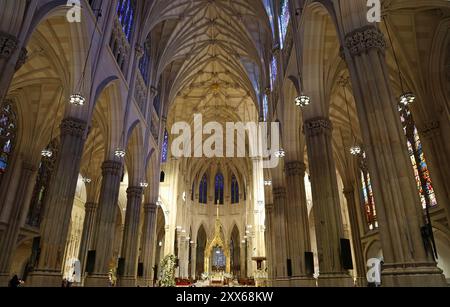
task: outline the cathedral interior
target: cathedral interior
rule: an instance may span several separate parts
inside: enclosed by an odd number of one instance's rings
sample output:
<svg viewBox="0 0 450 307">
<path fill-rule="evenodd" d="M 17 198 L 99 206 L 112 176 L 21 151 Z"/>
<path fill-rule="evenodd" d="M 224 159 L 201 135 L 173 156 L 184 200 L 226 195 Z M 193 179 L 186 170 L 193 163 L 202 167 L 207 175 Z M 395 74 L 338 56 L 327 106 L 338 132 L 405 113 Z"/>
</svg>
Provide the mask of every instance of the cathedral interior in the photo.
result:
<svg viewBox="0 0 450 307">
<path fill-rule="evenodd" d="M 7 287 L 16 276 L 24 287 L 59 287 L 65 282 L 78 287 L 155 287 L 168 285 L 291 287 L 366 287 L 374 284 L 388 287 L 449 286 L 450 277 L 450 2 L 446 0 L 97 0 L 0 0 L 0 286 Z M 236 129 L 238 142 L 220 141 L 220 129 L 230 124 L 247 123 L 246 127 L 277 127 L 254 134 Z M 251 153 L 253 146 L 264 137 L 279 146 Z"/>
</svg>

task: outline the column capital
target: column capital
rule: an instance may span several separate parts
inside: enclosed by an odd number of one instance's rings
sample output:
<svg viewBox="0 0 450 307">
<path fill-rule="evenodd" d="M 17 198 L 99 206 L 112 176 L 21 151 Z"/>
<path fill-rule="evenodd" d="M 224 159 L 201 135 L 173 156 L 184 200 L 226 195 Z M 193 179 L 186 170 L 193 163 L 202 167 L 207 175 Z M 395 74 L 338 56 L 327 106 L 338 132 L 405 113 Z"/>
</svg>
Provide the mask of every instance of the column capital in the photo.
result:
<svg viewBox="0 0 450 307">
<path fill-rule="evenodd" d="M 132 187 L 128 187 L 127 192 L 126 190 L 128 198 L 137 198 L 142 196 L 143 194 L 143 187 L 131 186 Z"/>
<path fill-rule="evenodd" d="M 346 47 L 349 51 L 352 57 L 360 56 L 361 54 L 366 53 L 373 49 L 379 50 L 383 55 L 386 48 L 386 42 L 383 34 L 376 26 L 372 25 L 367 25 L 353 31 L 349 33 L 345 36 L 345 43 Z"/>
<path fill-rule="evenodd" d="M 147 203 L 145 204 L 144 205 L 144 211 L 147 213 L 156 213 L 157 209 L 158 206 L 155 204 L 151 203 Z"/>
<path fill-rule="evenodd" d="M 86 121 L 80 120 L 82 119 L 68 117 L 68 118 L 63 119 L 63 120 L 60 126 L 62 136 L 66 135 L 70 135 L 76 137 L 83 137 L 85 133 L 88 126 Z"/>
<path fill-rule="evenodd" d="M 310 119 L 305 121 L 304 126 L 304 133 L 309 137 L 325 134 L 331 136 L 333 128 L 333 124 L 332 123 L 328 118 L 322 117 L 318 117 L 316 118 Z"/>
<path fill-rule="evenodd" d="M 440 130 L 440 122 L 437 120 L 432 120 L 430 121 L 424 122 L 419 129 L 421 136 L 423 136 L 425 138 L 430 138 L 438 134 Z"/>
<path fill-rule="evenodd" d="M 306 169 L 306 166 L 304 162 L 298 161 L 290 161 L 292 162 L 288 162 L 285 164 L 285 168 L 287 176 L 298 176 L 296 175 L 302 176 L 304 177 Z"/>
<path fill-rule="evenodd" d="M 17 37 L 14 36 L 10 34 L 4 32 L 0 32 L 0 58 L 3 58 L 8 60 L 17 49 L 19 41 L 18 41 Z"/>
<path fill-rule="evenodd" d="M 117 176 L 120 176 L 122 171 L 122 163 L 117 161 L 108 160 L 108 161 L 103 162 L 102 169 L 102 175 L 105 176 L 109 174 Z"/>
</svg>

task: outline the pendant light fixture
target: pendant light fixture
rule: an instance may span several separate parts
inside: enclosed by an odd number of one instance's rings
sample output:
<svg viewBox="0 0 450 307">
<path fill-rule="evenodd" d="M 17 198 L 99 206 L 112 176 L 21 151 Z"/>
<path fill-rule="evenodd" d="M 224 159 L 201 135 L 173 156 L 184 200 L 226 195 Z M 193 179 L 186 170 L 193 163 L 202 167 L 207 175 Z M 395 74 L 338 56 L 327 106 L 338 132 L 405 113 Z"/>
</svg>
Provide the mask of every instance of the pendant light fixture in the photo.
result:
<svg viewBox="0 0 450 307">
<path fill-rule="evenodd" d="M 92 169 L 91 168 L 91 165 L 93 156 L 94 148 L 95 150 L 96 140 L 96 134 L 94 134 L 93 144 L 92 147 L 90 155 L 90 158 L 88 166 L 88 170 Z M 93 180 L 89 177 L 83 177 L 83 182 L 86 184 L 90 184 L 92 181 Z"/>
<path fill-rule="evenodd" d="M 52 127 L 50 139 L 50 143 L 52 142 L 55 125 L 57 121 L 59 111 L 61 103 L 63 99 L 63 91 L 64 93 L 63 87 L 60 87 L 60 91 L 61 91 L 59 99 L 55 117 L 54 116 L 54 121 Z M 48 144 L 46 148 L 41 151 L 41 156 L 48 159 L 52 157 L 53 155 L 54 154 L 52 149 L 51 148 L 51 144 Z"/>
<path fill-rule="evenodd" d="M 81 93 L 83 92 L 85 79 L 87 67 L 91 53 L 92 48 L 96 31 L 98 25 L 99 19 L 102 15 L 100 10 L 95 10 L 98 12 L 95 24 L 90 41 L 90 42 L 85 62 L 83 68 L 82 74 L 75 89 L 75 91 L 69 98 L 69 103 L 72 105 L 77 106 L 81 106 L 85 105 L 86 101 L 86 97 Z"/>
<path fill-rule="evenodd" d="M 404 83 L 403 76 L 400 69 L 400 65 L 399 64 L 397 55 L 394 47 L 392 39 L 385 17 L 383 17 L 384 24 L 388 35 L 389 40 L 393 53 L 398 72 L 401 92 L 402 93 L 399 98 L 399 103 L 403 105 L 408 105 L 413 103 L 416 99 L 416 97 L 414 93 L 408 90 L 404 90 Z"/>
<path fill-rule="evenodd" d="M 344 96 L 347 112 L 351 133 L 352 142 L 353 144 L 350 148 L 350 154 L 354 156 L 358 156 L 362 154 L 362 150 L 361 146 L 357 144 L 356 138 L 354 133 L 353 128 L 349 107 L 349 103 L 347 97 L 346 91 L 346 87 L 348 84 L 349 80 L 343 76 L 341 77 L 340 83 L 343 89 Z"/>
</svg>

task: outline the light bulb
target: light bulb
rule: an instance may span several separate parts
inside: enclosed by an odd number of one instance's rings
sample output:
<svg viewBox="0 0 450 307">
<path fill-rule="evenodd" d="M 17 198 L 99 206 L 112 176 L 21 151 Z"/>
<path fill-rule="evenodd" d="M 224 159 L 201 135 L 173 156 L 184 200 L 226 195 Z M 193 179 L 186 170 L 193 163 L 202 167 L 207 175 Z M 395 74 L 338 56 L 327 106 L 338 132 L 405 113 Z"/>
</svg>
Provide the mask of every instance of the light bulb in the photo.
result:
<svg viewBox="0 0 450 307">
<path fill-rule="evenodd" d="M 47 148 L 43 150 L 42 151 L 41 153 L 42 157 L 47 158 L 51 158 L 53 155 L 53 153 L 51 149 Z"/>
<path fill-rule="evenodd" d="M 350 149 L 350 153 L 355 156 L 357 156 L 361 154 L 362 150 L 360 146 L 356 145 L 352 146 Z"/>
<path fill-rule="evenodd" d="M 284 150 L 285 149 L 281 149 L 279 150 L 274 153 L 275 157 L 280 158 L 284 158 L 286 154 Z"/>
<path fill-rule="evenodd" d="M 400 96 L 400 103 L 404 105 L 407 105 L 412 103 L 416 100 L 416 96 L 411 92 L 406 92 Z"/>
<path fill-rule="evenodd" d="M 116 157 L 120 158 L 124 158 L 126 156 L 126 152 L 122 149 L 118 148 L 120 149 L 116 149 L 115 154 Z"/>
</svg>

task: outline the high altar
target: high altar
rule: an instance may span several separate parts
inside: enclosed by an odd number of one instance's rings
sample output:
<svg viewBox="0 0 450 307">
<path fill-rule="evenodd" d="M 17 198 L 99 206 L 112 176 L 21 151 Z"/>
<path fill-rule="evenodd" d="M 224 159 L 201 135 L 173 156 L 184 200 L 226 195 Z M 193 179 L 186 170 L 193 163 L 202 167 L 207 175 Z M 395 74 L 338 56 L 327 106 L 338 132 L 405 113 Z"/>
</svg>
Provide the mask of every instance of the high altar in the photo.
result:
<svg viewBox="0 0 450 307">
<path fill-rule="evenodd" d="M 224 237 L 223 227 L 220 221 L 219 214 L 219 205 L 217 208 L 217 215 L 215 225 L 215 229 L 213 239 L 207 241 L 205 252 L 205 266 L 204 271 L 209 277 L 211 285 L 224 285 L 227 281 L 227 276 L 231 276 L 231 265 L 230 248 L 226 241 Z"/>
</svg>

